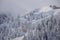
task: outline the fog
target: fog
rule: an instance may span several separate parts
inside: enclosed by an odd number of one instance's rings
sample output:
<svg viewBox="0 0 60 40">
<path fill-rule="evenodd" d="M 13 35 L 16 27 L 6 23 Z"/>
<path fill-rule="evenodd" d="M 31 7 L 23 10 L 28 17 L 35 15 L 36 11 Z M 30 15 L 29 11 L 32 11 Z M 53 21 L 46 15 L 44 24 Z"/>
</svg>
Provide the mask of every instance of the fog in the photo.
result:
<svg viewBox="0 0 60 40">
<path fill-rule="evenodd" d="M 59 5 L 60 1 L 60 0 L 0 0 L 0 14 L 2 12 L 7 13 L 11 13 L 17 15 L 15 14 L 23 15 L 37 8 L 41 8 L 45 6 L 54 5 L 55 5 L 59 6 L 60 4 Z"/>
</svg>

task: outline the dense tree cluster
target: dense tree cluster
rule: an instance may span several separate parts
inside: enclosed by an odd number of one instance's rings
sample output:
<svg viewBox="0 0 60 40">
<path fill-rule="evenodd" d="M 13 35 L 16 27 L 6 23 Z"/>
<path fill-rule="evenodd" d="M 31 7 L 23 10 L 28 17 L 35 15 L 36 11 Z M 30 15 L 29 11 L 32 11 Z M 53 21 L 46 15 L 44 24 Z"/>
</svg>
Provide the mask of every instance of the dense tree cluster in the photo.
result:
<svg viewBox="0 0 60 40">
<path fill-rule="evenodd" d="M 35 11 L 31 12 L 30 13 L 23 16 L 18 16 L 18 15 L 15 17 L 11 15 L 13 14 L 9 15 L 11 14 L 7 14 L 1 13 L 0 16 L 0 40 L 11 40 L 15 38 L 24 36 L 23 40 L 60 40 L 60 17 L 59 19 L 60 15 L 58 17 L 58 13 L 57 16 L 55 15 L 54 14 L 55 11 L 44 12 L 38 13 L 39 10 L 37 8 Z"/>
</svg>

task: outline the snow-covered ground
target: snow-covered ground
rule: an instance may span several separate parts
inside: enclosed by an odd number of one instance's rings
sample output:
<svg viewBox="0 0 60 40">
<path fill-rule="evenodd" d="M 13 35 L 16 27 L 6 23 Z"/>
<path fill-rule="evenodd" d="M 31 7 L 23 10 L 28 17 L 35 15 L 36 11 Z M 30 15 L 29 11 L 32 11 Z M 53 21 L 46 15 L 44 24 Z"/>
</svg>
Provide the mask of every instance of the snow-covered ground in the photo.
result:
<svg viewBox="0 0 60 40">
<path fill-rule="evenodd" d="M 14 40 L 23 40 L 24 36 L 20 37 L 13 39 Z"/>
</svg>

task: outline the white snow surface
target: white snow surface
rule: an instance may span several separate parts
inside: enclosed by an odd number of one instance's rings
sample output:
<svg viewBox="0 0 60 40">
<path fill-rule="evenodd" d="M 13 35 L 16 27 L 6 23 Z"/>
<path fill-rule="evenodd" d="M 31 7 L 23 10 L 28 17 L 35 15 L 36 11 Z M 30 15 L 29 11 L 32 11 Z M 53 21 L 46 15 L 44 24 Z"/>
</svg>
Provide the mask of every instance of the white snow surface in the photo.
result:
<svg viewBox="0 0 60 40">
<path fill-rule="evenodd" d="M 12 40 L 23 40 L 24 36 L 20 37 L 18 37 Z"/>
<path fill-rule="evenodd" d="M 47 12 L 53 10 L 51 7 L 47 6 L 44 7 L 39 11 L 43 12 Z"/>
</svg>

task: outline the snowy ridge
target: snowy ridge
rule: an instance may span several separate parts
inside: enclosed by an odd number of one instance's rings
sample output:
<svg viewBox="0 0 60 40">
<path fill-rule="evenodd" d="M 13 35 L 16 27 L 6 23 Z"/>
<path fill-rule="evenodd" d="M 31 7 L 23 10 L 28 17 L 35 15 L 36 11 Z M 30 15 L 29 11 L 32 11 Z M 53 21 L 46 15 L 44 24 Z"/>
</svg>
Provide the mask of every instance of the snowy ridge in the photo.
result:
<svg viewBox="0 0 60 40">
<path fill-rule="evenodd" d="M 45 20 L 51 18 L 51 17 L 56 15 L 60 10 L 56 11 L 54 11 L 56 12 L 51 14 L 53 15 L 47 15 L 49 16 L 36 20 L 38 21 L 33 21 L 32 24 L 39 23 L 39 21 Z"/>
<path fill-rule="evenodd" d="M 28 21 L 32 21 L 32 22 L 42 18 L 41 19 L 43 18 L 50 15 L 53 15 L 55 10 L 51 9 L 48 7 L 51 10 L 47 11 L 45 9 L 44 10 L 43 9 L 42 10 L 34 10 L 33 12 L 31 12 L 30 13 L 24 16 L 26 20 L 27 19 Z M 37 11 L 36 13 L 35 11 Z M 44 11 L 45 10 L 45 11 Z M 46 11 L 46 12 L 45 11 Z"/>
</svg>

